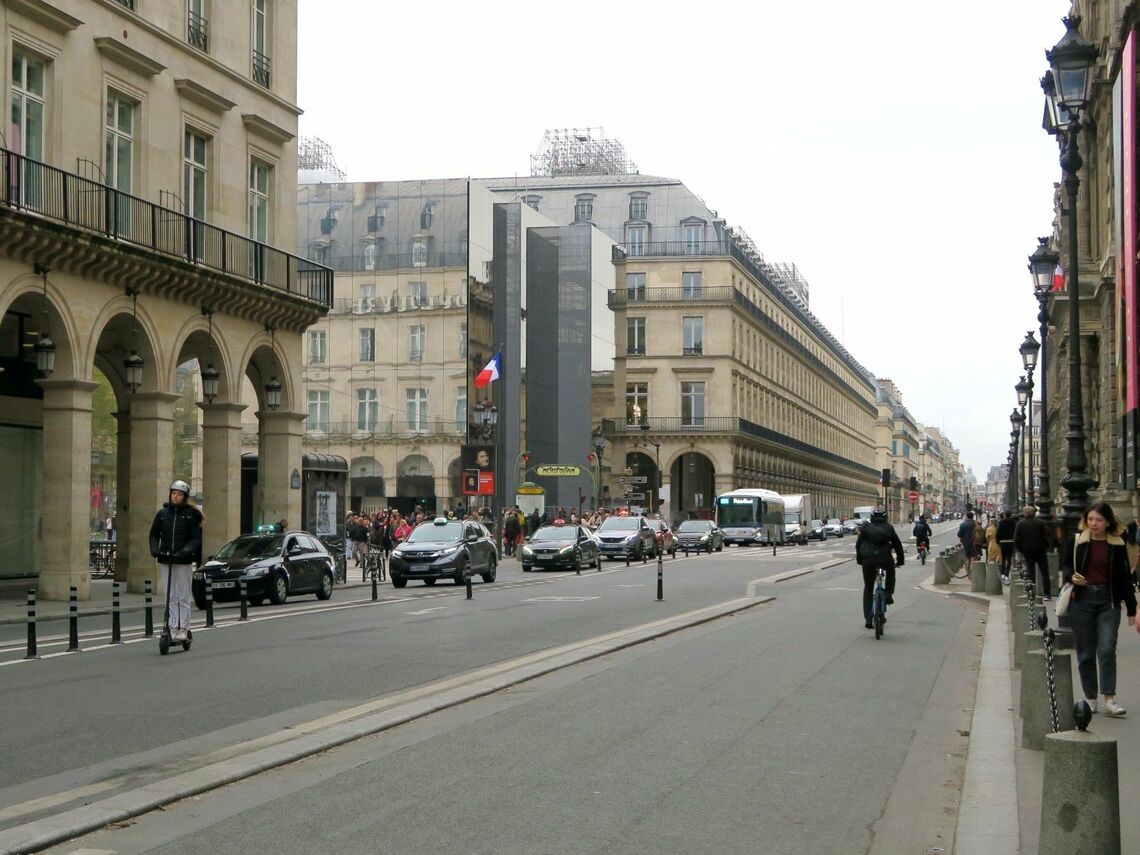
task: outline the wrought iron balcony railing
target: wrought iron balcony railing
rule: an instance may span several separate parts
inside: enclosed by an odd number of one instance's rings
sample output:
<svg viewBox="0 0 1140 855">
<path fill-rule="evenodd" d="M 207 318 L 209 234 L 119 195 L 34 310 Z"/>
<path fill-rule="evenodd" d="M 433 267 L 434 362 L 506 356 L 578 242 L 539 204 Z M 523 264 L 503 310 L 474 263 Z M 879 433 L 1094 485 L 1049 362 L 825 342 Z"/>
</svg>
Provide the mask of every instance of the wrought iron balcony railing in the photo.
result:
<svg viewBox="0 0 1140 855">
<path fill-rule="evenodd" d="M 734 288 L 730 286 L 715 286 L 687 287 L 675 286 L 650 288 L 640 287 L 615 289 L 608 292 L 607 302 L 609 307 L 633 303 L 700 302 L 732 302 Z"/>
<path fill-rule="evenodd" d="M 193 12 L 188 12 L 188 18 L 187 41 L 196 48 L 204 52 L 208 52 L 208 22 L 206 18 Z"/>
<path fill-rule="evenodd" d="M 188 215 L 139 198 L 0 147 L 0 205 L 92 232 L 206 269 L 240 278 L 329 306 L 333 295 L 333 270 L 308 260 L 222 229 Z"/>
<path fill-rule="evenodd" d="M 446 419 L 427 419 L 410 426 L 406 419 L 392 418 L 370 422 L 353 420 L 330 422 L 305 422 L 305 428 L 307 435 L 321 434 L 331 438 L 343 438 L 360 439 L 362 435 L 378 439 L 441 435 L 453 436 L 466 434 L 467 427 L 466 422 Z"/>
<path fill-rule="evenodd" d="M 256 50 L 253 50 L 252 55 L 253 80 L 260 85 L 266 88 L 270 88 L 270 61 L 268 57 Z"/>
</svg>

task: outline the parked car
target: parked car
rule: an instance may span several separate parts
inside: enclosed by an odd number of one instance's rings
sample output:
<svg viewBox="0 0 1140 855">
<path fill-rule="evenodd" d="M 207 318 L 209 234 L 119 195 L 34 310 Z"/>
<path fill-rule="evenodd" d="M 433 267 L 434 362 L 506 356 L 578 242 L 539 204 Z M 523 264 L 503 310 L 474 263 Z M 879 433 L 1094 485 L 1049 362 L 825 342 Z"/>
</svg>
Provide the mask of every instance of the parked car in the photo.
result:
<svg viewBox="0 0 1140 855">
<path fill-rule="evenodd" d="M 843 521 L 842 526 L 844 533 L 849 534 L 858 534 L 860 527 L 860 523 L 854 519 L 850 519 Z"/>
<path fill-rule="evenodd" d="M 610 516 L 600 525 L 595 534 L 598 541 L 601 556 L 605 558 L 622 558 L 626 557 L 639 560 L 646 556 L 656 554 L 656 536 L 646 519 L 641 516 Z"/>
<path fill-rule="evenodd" d="M 656 542 L 656 555 L 661 556 L 668 554 L 675 557 L 676 553 L 675 533 L 663 519 L 650 520 L 650 524 L 654 531 Z"/>
<path fill-rule="evenodd" d="M 810 521 L 808 536 L 808 540 L 818 540 L 823 541 L 827 539 L 828 532 L 822 520 L 816 519 Z"/>
<path fill-rule="evenodd" d="M 434 585 L 439 578 L 451 578 L 457 586 L 465 583 L 468 575 L 479 574 L 486 583 L 494 582 L 497 575 L 497 555 L 493 537 L 481 523 L 470 520 L 463 521 L 440 517 L 420 524 L 390 553 L 389 574 L 392 585 L 397 588 L 405 587 L 409 579 L 420 579 L 428 586 Z"/>
<path fill-rule="evenodd" d="M 680 524 L 676 531 L 677 548 L 685 552 L 694 551 L 719 552 L 723 550 L 724 545 L 723 536 L 720 530 L 711 520 L 686 520 Z"/>
<path fill-rule="evenodd" d="M 828 536 L 843 537 L 845 532 L 841 521 L 837 518 L 830 518 L 825 525 Z"/>
<path fill-rule="evenodd" d="M 245 580 L 248 602 L 258 606 L 267 598 L 275 604 L 283 604 L 291 594 L 315 593 L 318 599 L 326 600 L 331 597 L 334 583 L 335 559 L 315 536 L 303 531 L 292 531 L 283 533 L 263 533 L 242 535 L 225 544 L 192 574 L 192 595 L 198 609 L 206 609 L 206 579 L 210 581 L 212 599 L 216 602 L 240 600 L 240 581 Z"/>
<path fill-rule="evenodd" d="M 584 567 L 601 567 L 598 545 L 592 534 L 585 526 L 570 524 L 557 519 L 553 524 L 540 527 L 521 548 L 521 560 L 523 572 L 529 572 L 536 568 L 540 569 L 555 568 L 580 570 Z"/>
</svg>

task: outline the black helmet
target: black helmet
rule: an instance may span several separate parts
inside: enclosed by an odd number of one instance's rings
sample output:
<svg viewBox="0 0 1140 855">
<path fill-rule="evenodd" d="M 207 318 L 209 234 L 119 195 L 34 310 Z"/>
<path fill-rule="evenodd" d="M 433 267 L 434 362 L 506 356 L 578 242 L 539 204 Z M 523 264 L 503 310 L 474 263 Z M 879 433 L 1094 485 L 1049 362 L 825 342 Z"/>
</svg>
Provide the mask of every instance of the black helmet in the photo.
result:
<svg viewBox="0 0 1140 855">
<path fill-rule="evenodd" d="M 885 511 L 880 509 L 877 509 L 871 512 L 871 520 L 877 522 L 883 522 L 887 520 L 887 515 Z"/>
</svg>

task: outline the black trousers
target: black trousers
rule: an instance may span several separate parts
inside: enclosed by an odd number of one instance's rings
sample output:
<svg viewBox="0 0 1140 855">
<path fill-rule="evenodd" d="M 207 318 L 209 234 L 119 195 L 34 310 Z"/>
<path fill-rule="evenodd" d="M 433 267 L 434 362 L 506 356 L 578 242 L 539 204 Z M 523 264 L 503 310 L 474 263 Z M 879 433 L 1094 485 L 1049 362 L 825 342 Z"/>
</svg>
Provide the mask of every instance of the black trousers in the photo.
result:
<svg viewBox="0 0 1140 855">
<path fill-rule="evenodd" d="M 1002 541 L 999 545 L 1001 552 L 1002 559 L 1001 564 L 1001 573 L 1004 577 L 1010 575 L 1014 553 L 1014 545 L 1012 541 L 1008 542 Z"/>
<path fill-rule="evenodd" d="M 1024 554 L 1028 574 L 1036 581 L 1035 570 L 1040 569 L 1039 593 L 1043 597 L 1051 597 L 1051 583 L 1048 569 L 1047 552 Z"/>
<path fill-rule="evenodd" d="M 864 585 L 863 596 L 863 610 L 865 621 L 869 621 L 871 617 L 871 605 L 874 586 L 878 576 L 879 564 L 872 564 L 862 567 Z M 886 569 L 886 588 L 889 595 L 893 596 L 896 576 L 895 566 L 893 562 L 881 565 Z"/>
</svg>

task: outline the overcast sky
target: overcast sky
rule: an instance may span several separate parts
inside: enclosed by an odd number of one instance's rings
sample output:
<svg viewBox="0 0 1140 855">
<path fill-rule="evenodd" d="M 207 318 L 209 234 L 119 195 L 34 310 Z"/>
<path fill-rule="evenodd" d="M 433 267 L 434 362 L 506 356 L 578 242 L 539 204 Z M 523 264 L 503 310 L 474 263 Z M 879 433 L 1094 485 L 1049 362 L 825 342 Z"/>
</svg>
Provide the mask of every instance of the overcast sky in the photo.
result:
<svg viewBox="0 0 1140 855">
<path fill-rule="evenodd" d="M 731 224 L 746 230 L 768 261 L 794 263 L 810 284 L 810 307 L 866 368 L 895 381 L 916 420 L 943 427 L 980 480 L 1007 456 L 1014 384 L 1022 370 L 1017 345 L 1038 323 L 1025 259 L 1051 227 L 1053 184 L 1059 179 L 1056 143 L 1041 130 L 1044 51 L 1062 36 L 1065 0 L 963 0 L 950 4 L 910 0 L 718 3 L 516 2 L 418 4 L 351 0 L 300 0 L 299 93 L 302 133 L 327 140 L 350 181 L 526 174 L 546 128 L 598 127 L 622 142 L 642 173 L 679 178 Z"/>
</svg>

